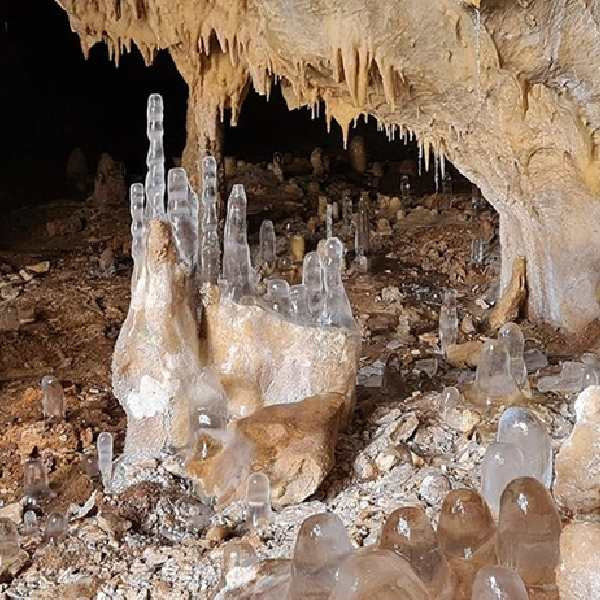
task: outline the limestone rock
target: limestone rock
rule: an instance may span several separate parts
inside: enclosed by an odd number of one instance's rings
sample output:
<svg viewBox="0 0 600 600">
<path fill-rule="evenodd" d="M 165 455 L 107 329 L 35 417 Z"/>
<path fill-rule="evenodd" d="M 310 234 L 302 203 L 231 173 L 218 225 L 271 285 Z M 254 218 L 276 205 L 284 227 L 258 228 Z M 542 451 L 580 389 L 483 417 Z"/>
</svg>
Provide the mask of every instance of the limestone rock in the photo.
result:
<svg viewBox="0 0 600 600">
<path fill-rule="evenodd" d="M 313 493 L 334 465 L 334 450 L 344 409 L 344 396 L 333 393 L 307 398 L 301 402 L 263 407 L 249 417 L 240 419 L 234 423 L 235 440 L 216 455 L 205 460 L 194 458 L 188 462 L 187 469 L 190 476 L 200 481 L 205 492 L 211 496 L 216 496 L 219 504 L 226 505 L 245 496 L 247 475 L 251 472 L 260 470 L 268 476 L 271 484 L 271 499 L 274 507 L 300 502 Z"/>
<path fill-rule="evenodd" d="M 362 136 L 356 136 L 352 138 L 348 147 L 348 152 L 351 165 L 355 172 L 360 174 L 364 174 L 367 168 L 368 161 L 365 140 Z"/>
<path fill-rule="evenodd" d="M 357 367 L 360 354 L 360 337 L 356 331 L 335 327 L 313 327 L 301 326 L 280 318 L 277 314 L 257 306 L 246 306 L 223 300 L 218 304 L 206 307 L 206 328 L 207 334 L 204 351 L 206 363 L 211 364 L 223 382 L 234 413 L 247 402 L 253 406 L 291 403 L 322 393 L 339 393 L 345 397 L 344 414 L 347 421 L 353 408 Z"/>
<path fill-rule="evenodd" d="M 123 166 L 106 153 L 101 155 L 98 165 L 94 185 L 94 191 L 92 197 L 92 201 L 101 205 L 122 203 L 126 195 L 126 184 Z"/>
<path fill-rule="evenodd" d="M 124 454 L 130 456 L 157 456 L 166 444 L 179 448 L 187 445 L 189 430 L 188 409 L 202 372 L 195 314 L 191 305 L 187 281 L 184 273 L 177 265 L 170 227 L 166 223 L 150 221 L 146 266 L 136 286 L 127 317 L 116 343 L 112 366 L 113 390 L 129 416 Z"/>
<path fill-rule="evenodd" d="M 594 598 L 600 598 L 600 573 L 598 569 L 600 562 L 600 523 L 571 523 L 563 529 L 560 539 L 560 564 L 557 571 L 557 580 L 561 600 L 590 600 Z"/>
<path fill-rule="evenodd" d="M 259 565 L 255 575 L 249 580 L 243 577 L 231 581 L 214 596 L 213 600 L 282 600 L 288 597 L 288 592 L 290 579 L 291 561 L 287 560 L 268 560 Z"/>
<path fill-rule="evenodd" d="M 516 257 L 513 262 L 511 279 L 492 312 L 489 319 L 489 325 L 492 330 L 496 330 L 506 323 L 513 321 L 518 318 L 525 301 L 527 295 L 526 278 L 526 265 L 524 257 Z"/>
<path fill-rule="evenodd" d="M 478 362 L 479 356 L 483 347 L 483 343 L 478 341 L 471 341 L 460 344 L 452 344 L 447 347 L 446 352 L 446 360 L 451 366 L 459 368 L 470 367 L 476 367 Z"/>
<path fill-rule="evenodd" d="M 560 504 L 575 513 L 587 513 L 600 509 L 600 470 L 597 459 L 597 448 L 600 443 L 600 386 L 590 386 L 579 395 L 575 404 L 577 421 L 569 437 L 563 444 L 556 458 L 556 476 L 554 490 L 555 497 Z"/>
</svg>

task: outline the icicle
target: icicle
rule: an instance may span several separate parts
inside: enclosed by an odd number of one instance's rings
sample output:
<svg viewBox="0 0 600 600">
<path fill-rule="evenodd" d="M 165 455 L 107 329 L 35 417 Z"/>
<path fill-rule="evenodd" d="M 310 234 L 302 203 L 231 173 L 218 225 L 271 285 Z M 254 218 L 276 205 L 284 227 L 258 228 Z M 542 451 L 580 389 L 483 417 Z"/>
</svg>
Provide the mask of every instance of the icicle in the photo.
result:
<svg viewBox="0 0 600 600">
<path fill-rule="evenodd" d="M 442 150 L 440 154 L 440 158 L 441 176 L 442 180 L 444 180 L 446 176 L 446 161 L 445 152 Z"/>
<path fill-rule="evenodd" d="M 429 139 L 425 142 L 424 155 L 424 160 L 425 172 L 429 173 L 430 159 L 431 147 L 431 143 Z"/>
</svg>

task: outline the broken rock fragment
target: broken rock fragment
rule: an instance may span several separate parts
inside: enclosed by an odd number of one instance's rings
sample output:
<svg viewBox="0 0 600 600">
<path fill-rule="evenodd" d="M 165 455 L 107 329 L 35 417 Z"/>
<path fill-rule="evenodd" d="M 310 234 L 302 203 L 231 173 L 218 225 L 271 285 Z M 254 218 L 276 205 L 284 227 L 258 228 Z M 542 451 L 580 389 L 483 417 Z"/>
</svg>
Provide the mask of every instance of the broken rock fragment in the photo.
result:
<svg viewBox="0 0 600 600">
<path fill-rule="evenodd" d="M 572 523 L 566 526 L 560 536 L 560 564 L 557 570 L 557 580 L 561 600 L 590 600 L 594 598 L 600 598 L 600 578 L 597 567 L 600 563 L 600 524 L 592 522 Z"/>
<path fill-rule="evenodd" d="M 233 424 L 234 440 L 213 457 L 203 460 L 199 457 L 194 457 L 188 462 L 187 469 L 190 476 L 198 480 L 207 495 L 216 497 L 219 505 L 226 505 L 233 501 L 243 499 L 246 492 L 247 474 L 259 470 L 268 476 L 271 486 L 271 497 L 274 507 L 300 502 L 313 493 L 334 465 L 334 450 L 344 409 L 343 395 L 331 393 L 318 395 L 296 403 L 275 405 L 261 408 L 251 416 L 240 419 Z"/>
<path fill-rule="evenodd" d="M 600 509 L 600 469 L 597 463 L 597 449 L 600 442 L 600 386 L 590 386 L 578 396 L 575 406 L 577 421 L 569 437 L 563 444 L 556 458 L 556 477 L 554 489 L 555 497 L 560 504 L 574 513 L 588 513 Z"/>
</svg>

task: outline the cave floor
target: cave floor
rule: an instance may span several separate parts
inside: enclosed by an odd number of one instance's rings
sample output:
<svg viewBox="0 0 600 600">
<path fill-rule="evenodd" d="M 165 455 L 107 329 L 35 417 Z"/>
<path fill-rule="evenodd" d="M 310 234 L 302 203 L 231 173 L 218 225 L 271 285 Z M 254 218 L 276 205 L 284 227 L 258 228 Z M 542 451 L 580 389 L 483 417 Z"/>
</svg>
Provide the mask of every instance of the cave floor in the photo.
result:
<svg viewBox="0 0 600 600">
<path fill-rule="evenodd" d="M 299 525 L 309 515 L 331 509 L 340 515 L 357 546 L 376 542 L 384 517 L 401 504 L 421 503 L 435 522 L 444 493 L 451 487 L 479 487 L 479 465 L 487 444 L 493 439 L 499 408 L 481 416 L 476 407 L 463 406 L 468 425 L 463 432 L 441 418 L 437 394 L 445 387 L 469 380 L 475 370 L 453 368 L 440 359 L 437 373 L 431 377 L 414 369 L 417 360 L 436 356 L 437 314 L 442 288 L 457 289 L 462 321 L 461 342 L 486 337 L 485 320 L 498 276 L 497 218 L 490 208 L 474 216 L 470 211 L 470 195 L 420 197 L 418 208 L 410 208 L 391 234 L 374 234 L 372 269 L 366 274 L 350 268 L 343 277 L 363 339 L 356 412 L 350 429 L 339 436 L 336 466 L 316 494 L 300 505 L 288 507 L 274 514 L 272 525 L 259 537 L 245 533 L 241 506 L 233 505 L 222 513 L 189 517 L 197 503 L 187 482 L 174 475 L 168 461 L 160 465 L 147 465 L 146 478 L 121 495 L 105 496 L 94 468 L 94 441 L 101 430 L 114 433 L 116 456 L 122 451 L 126 422 L 125 414 L 110 392 L 111 353 L 129 304 L 131 267 L 127 207 L 61 202 L 18 211 L 1 228 L 4 249 L 0 249 L 0 295 L 18 307 L 21 323 L 19 331 L 0 332 L 0 390 L 3 410 L 0 416 L 0 516 L 19 518 L 23 462 L 36 445 L 48 467 L 50 483 L 57 496 L 45 502 L 44 512 L 70 512 L 69 534 L 56 544 L 46 544 L 37 536 L 22 537 L 19 560 L 3 568 L 0 592 L 8 598 L 113 598 L 209 598 L 218 583 L 223 541 L 245 535 L 263 559 L 289 558 Z M 522 320 L 527 349 L 538 348 L 549 354 L 548 373 L 562 360 L 584 351 L 580 339 L 562 335 L 551 327 Z M 536 397 L 530 404 L 551 432 L 555 449 L 570 432 L 574 419 L 572 398 L 549 394 L 541 404 Z M 66 392 L 67 416 L 65 422 L 48 426 L 42 420 L 39 380 L 50 372 L 61 380 Z M 293 217 L 299 207 L 291 192 L 288 200 L 278 205 L 276 228 L 306 232 L 305 221 Z M 492 241 L 486 266 L 471 265 L 471 240 L 483 232 Z M 253 204 L 251 188 L 249 212 L 259 216 L 272 199 Z M 386 370 L 385 362 L 394 353 L 398 360 Z M 381 215 L 373 208 L 373 228 Z M 317 232 L 307 250 L 324 234 Z M 114 272 L 106 272 L 106 263 L 114 265 Z"/>
</svg>

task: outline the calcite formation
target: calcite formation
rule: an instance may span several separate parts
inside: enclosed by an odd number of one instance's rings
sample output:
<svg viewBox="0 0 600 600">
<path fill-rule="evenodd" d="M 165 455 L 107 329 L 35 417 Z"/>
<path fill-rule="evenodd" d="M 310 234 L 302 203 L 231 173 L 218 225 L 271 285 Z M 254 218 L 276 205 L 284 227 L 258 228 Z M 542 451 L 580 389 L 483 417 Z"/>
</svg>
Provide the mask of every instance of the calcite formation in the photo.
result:
<svg viewBox="0 0 600 600">
<path fill-rule="evenodd" d="M 597 292 L 600 274 L 597 268 L 599 243 L 594 224 L 600 220 L 600 167 L 597 150 L 600 115 L 595 101 L 600 83 L 596 70 L 600 41 L 595 24 L 600 20 L 600 6 L 595 2 L 576 3 L 572 0 L 537 2 L 486 3 L 451 0 L 406 0 L 399 11 L 396 0 L 284 0 L 182 0 L 174 5 L 166 0 L 60 0 L 87 56 L 92 45 L 104 40 L 116 62 L 135 43 L 149 64 L 159 49 L 168 49 L 189 87 L 188 140 L 184 161 L 195 182 L 198 177 L 198 151 L 220 151 L 218 119 L 230 107 L 234 124 L 251 82 L 259 93 L 268 95 L 274 80 L 280 81 L 289 107 L 314 106 L 323 100 L 328 120 L 337 119 L 347 139 L 350 123 L 360 115 L 373 115 L 391 136 L 414 132 L 423 148 L 423 157 L 429 169 L 432 149 L 436 157 L 446 156 L 479 187 L 500 214 L 503 288 L 509 284 L 514 260 L 522 255 L 526 260 L 529 314 L 575 330 L 600 314 Z"/>
<path fill-rule="evenodd" d="M 360 349 L 360 340 L 356 333 L 342 328 L 307 327 L 282 319 L 276 314 L 257 306 L 244 306 L 228 301 L 217 303 L 206 308 L 206 362 L 215 368 L 227 392 L 232 412 L 243 415 L 245 406 L 249 407 L 248 414 L 259 407 L 298 401 L 317 394 L 330 393 L 342 394 L 344 401 L 344 416 L 347 423 L 354 404 L 355 376 Z"/>
<path fill-rule="evenodd" d="M 575 404 L 577 421 L 570 436 L 563 444 L 556 458 L 556 479 L 554 487 L 554 492 L 558 502 L 574 513 L 587 513 L 596 512 L 600 507 L 600 470 L 598 464 L 597 449 L 600 443 L 600 386 L 590 386 L 580 394 Z"/>
<path fill-rule="evenodd" d="M 600 574 L 598 568 L 600 561 L 600 525 L 594 521 L 587 523 L 573 523 L 566 526 L 561 533 L 560 542 L 560 564 L 557 570 L 557 580 L 561 600 L 587 600 L 600 597 Z"/>
<path fill-rule="evenodd" d="M 326 394 L 308 398 L 300 402 L 270 406 L 258 410 L 250 416 L 234 422 L 231 429 L 237 433 L 233 442 L 209 459 L 195 458 L 188 462 L 187 468 L 190 475 L 199 481 L 207 496 L 216 497 L 219 504 L 225 505 L 235 500 L 243 500 L 246 491 L 245 482 L 251 471 L 262 470 L 271 480 L 271 498 L 274 505 L 279 506 L 301 501 L 313 493 L 334 464 L 334 451 L 339 428 L 344 415 L 344 397 L 339 394 Z"/>
</svg>

